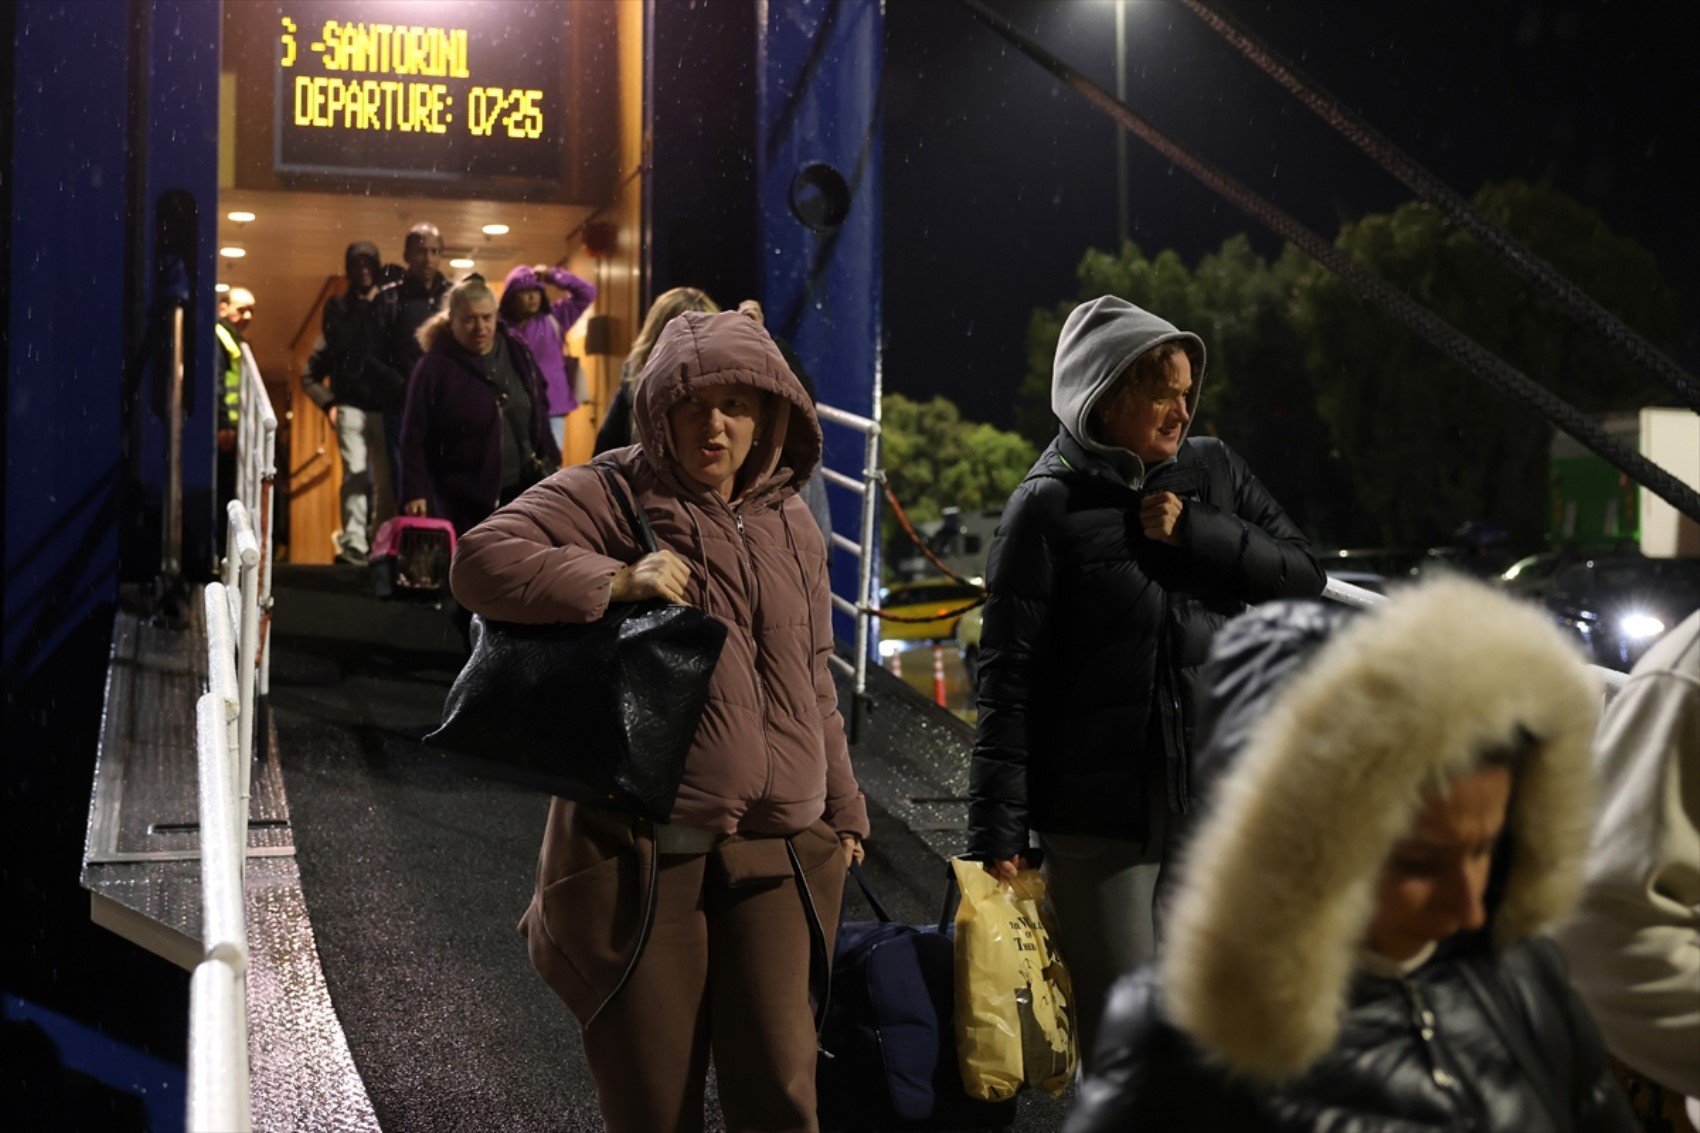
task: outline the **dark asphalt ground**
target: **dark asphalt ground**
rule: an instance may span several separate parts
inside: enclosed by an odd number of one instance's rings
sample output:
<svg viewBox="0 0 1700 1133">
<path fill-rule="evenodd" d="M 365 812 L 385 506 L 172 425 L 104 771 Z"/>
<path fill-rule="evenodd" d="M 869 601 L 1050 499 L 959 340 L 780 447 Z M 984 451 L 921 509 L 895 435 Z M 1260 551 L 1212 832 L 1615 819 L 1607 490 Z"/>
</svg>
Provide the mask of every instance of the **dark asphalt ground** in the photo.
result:
<svg viewBox="0 0 1700 1133">
<path fill-rule="evenodd" d="M 538 794 L 453 773 L 419 741 L 432 726 L 461 659 L 460 641 L 447 613 L 424 605 L 378 602 L 365 591 L 363 573 L 349 567 L 279 567 L 271 696 L 302 881 L 331 995 L 383 1128 L 397 1131 L 599 1129 L 593 1087 L 581 1058 L 576 1024 L 530 967 L 514 926 L 528 900 L 548 800 Z M 907 801 L 870 798 L 869 876 L 895 918 L 918 923 L 938 917 L 945 863 L 896 817 Z M 1028 1095 L 1022 1101 L 1018 1130 L 1055 1129 L 1065 1103 Z M 881 759 L 880 747 L 902 741 L 882 726 L 854 753 L 857 761 Z M 719 1127 L 711 1097 L 710 1128 Z"/>
</svg>

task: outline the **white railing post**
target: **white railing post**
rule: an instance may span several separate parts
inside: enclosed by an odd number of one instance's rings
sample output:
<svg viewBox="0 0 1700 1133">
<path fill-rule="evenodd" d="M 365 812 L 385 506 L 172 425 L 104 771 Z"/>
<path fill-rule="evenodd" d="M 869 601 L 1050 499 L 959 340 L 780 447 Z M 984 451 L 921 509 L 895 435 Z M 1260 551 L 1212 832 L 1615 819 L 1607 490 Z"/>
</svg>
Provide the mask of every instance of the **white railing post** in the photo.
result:
<svg viewBox="0 0 1700 1133">
<path fill-rule="evenodd" d="M 854 542 L 833 532 L 830 538 L 833 546 L 858 556 L 857 587 L 853 602 L 833 594 L 833 606 L 855 618 L 854 661 L 847 663 L 834 656 L 833 660 L 852 672 L 855 695 L 859 698 L 866 693 L 866 676 L 876 589 L 874 544 L 878 501 L 883 477 L 879 464 L 879 444 L 881 427 L 878 421 L 824 405 L 816 405 L 819 420 L 839 424 L 864 436 L 863 465 L 859 478 L 822 466 L 820 473 L 827 482 L 857 493 L 860 499 L 859 542 Z"/>
<path fill-rule="evenodd" d="M 234 795 L 233 768 L 228 757 L 225 703 L 220 695 L 210 691 L 197 701 L 197 736 L 200 843 L 204 959 L 227 962 L 238 972 L 246 971 L 247 951 L 242 888 L 242 863 L 244 852 L 237 813 L 232 804 Z"/>
<path fill-rule="evenodd" d="M 259 552 L 258 603 L 258 695 L 269 695 L 270 630 L 272 603 L 272 565 L 274 558 L 274 502 L 278 421 L 251 350 L 245 343 L 241 345 L 243 433 L 245 447 L 238 459 L 248 475 L 242 500 L 254 525 Z"/>
<path fill-rule="evenodd" d="M 240 714 L 241 699 L 236 664 L 236 636 L 228 593 L 222 583 L 213 582 L 206 587 L 204 601 L 208 640 L 208 690 L 219 697 L 225 707 L 225 758 L 229 765 L 230 805 L 234 811 L 239 805 L 240 771 L 238 765 Z"/>
<path fill-rule="evenodd" d="M 226 574 L 236 574 L 240 590 L 234 597 L 231 619 L 236 627 L 236 683 L 240 706 L 237 726 L 238 742 L 235 754 L 239 769 L 239 821 L 245 842 L 250 794 L 252 755 L 255 729 L 254 701 L 257 672 L 256 660 L 258 641 L 258 581 L 259 551 L 246 510 L 240 501 L 233 500 L 227 506 L 229 541 L 226 566 Z"/>
<path fill-rule="evenodd" d="M 858 696 L 865 694 L 868 657 L 872 645 L 873 617 L 878 580 L 874 575 L 875 562 L 874 545 L 878 504 L 883 477 L 879 464 L 880 424 L 871 421 L 865 440 L 863 477 L 864 481 L 860 535 L 862 552 L 859 565 L 857 601 L 860 607 L 855 640 L 855 688 Z"/>
<path fill-rule="evenodd" d="M 192 1133 L 248 1133 L 252 1129 L 251 1094 L 246 1044 L 245 980 L 225 962 L 210 959 L 199 964 L 192 975 L 190 994 L 191 1010 L 188 1063 L 188 1098 L 186 1128 Z"/>
<path fill-rule="evenodd" d="M 210 684 L 214 686 L 196 704 L 202 924 L 202 960 L 193 973 L 190 992 L 187 1127 L 193 1133 L 251 1129 L 251 1097 L 247 1048 L 246 973 L 248 950 L 245 922 L 243 868 L 246 835 L 239 820 L 230 752 L 228 685 L 234 680 L 221 584 L 212 583 L 208 590 Z"/>
</svg>

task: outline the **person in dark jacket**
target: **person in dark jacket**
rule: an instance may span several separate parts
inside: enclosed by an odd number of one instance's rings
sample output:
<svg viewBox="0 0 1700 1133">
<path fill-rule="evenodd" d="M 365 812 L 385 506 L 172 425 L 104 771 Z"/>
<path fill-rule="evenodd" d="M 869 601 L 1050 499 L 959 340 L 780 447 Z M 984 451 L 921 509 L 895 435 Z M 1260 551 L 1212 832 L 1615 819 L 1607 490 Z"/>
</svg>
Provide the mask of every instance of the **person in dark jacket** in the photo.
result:
<svg viewBox="0 0 1700 1133">
<path fill-rule="evenodd" d="M 1064 1133 L 1107 1133 L 1133 1129 L 1384 1133 L 1468 1129 L 1489 1133 L 1630 1133 L 1636 1123 L 1608 1066 L 1600 1033 L 1570 986 L 1557 948 L 1543 933 L 1568 915 L 1580 892 L 1590 813 L 1589 747 L 1602 692 L 1571 645 L 1541 612 L 1465 578 L 1445 578 L 1403 591 L 1377 610 L 1350 618 L 1312 603 L 1275 603 L 1243 616 L 1221 632 L 1203 674 L 1212 722 L 1201 765 L 1209 778 L 1202 819 L 1183 856 L 1178 894 L 1162 959 L 1115 986 L 1094 1060 Z"/>
<path fill-rule="evenodd" d="M 1051 396 L 1060 432 L 1012 495 L 991 548 L 979 664 L 978 733 L 970 771 L 969 852 L 1006 876 L 1025 864 L 1030 832 L 1038 833 L 1062 946 L 1076 988 L 1082 1049 L 1088 1052 L 1109 987 L 1155 954 L 1153 895 L 1172 824 L 1190 808 L 1189 756 L 1195 715 L 1192 686 L 1215 629 L 1250 603 L 1320 594 L 1325 578 L 1304 537 L 1236 454 L 1218 440 L 1187 437 L 1205 369 L 1205 347 L 1198 338 L 1115 296 L 1078 306 L 1066 322 L 1057 348 Z"/>
<path fill-rule="evenodd" d="M 648 358 L 664 329 L 672 319 L 688 311 L 716 313 L 721 309 L 705 292 L 693 287 L 677 287 L 665 291 L 654 300 L 622 366 L 620 384 L 604 415 L 595 440 L 594 455 L 638 443 L 638 424 L 632 413 L 636 392 Z"/>
<path fill-rule="evenodd" d="M 407 398 L 408 381 L 424 351 L 420 344 L 419 332 L 424 323 L 438 313 L 452 284 L 439 270 L 444 244 L 439 228 L 429 223 L 418 223 L 408 231 L 404 246 L 405 271 L 400 279 L 382 286 L 376 299 L 383 346 L 371 363 L 372 371 L 383 384 L 386 440 L 390 451 L 394 484 L 401 482 L 401 420 Z"/>
<path fill-rule="evenodd" d="M 497 300 L 483 279 L 475 276 L 451 288 L 443 311 L 420 327 L 419 336 L 424 352 L 411 377 L 402 428 L 403 473 L 400 492 L 407 515 L 434 515 L 449 519 L 460 535 L 560 466 L 560 454 L 548 426 L 544 382 L 538 366 L 523 342 L 496 319 Z"/>
<path fill-rule="evenodd" d="M 322 314 L 322 332 L 306 364 L 301 380 L 306 395 L 325 413 L 336 435 L 343 468 L 340 495 L 342 527 L 336 560 L 350 565 L 365 565 L 374 528 L 395 510 L 383 414 L 386 389 L 369 364 L 382 349 L 382 329 L 376 304 L 380 258 L 375 244 L 356 240 L 345 250 L 346 291 L 326 301 Z"/>
</svg>

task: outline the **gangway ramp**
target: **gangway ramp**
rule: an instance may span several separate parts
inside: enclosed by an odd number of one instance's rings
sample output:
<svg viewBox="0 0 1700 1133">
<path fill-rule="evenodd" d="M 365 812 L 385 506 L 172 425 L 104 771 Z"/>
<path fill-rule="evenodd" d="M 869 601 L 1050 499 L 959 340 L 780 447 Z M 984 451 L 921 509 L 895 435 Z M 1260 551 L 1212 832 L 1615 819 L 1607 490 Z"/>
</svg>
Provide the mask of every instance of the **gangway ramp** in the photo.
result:
<svg viewBox="0 0 1700 1133">
<path fill-rule="evenodd" d="M 303 888 L 329 992 L 383 1129 L 601 1129 L 574 1021 L 533 971 L 514 927 L 530 898 L 548 799 L 534 792 L 453 772 L 420 739 L 432 728 L 465 652 L 448 613 L 423 605 L 375 602 L 356 569 L 281 566 L 278 571 L 271 701 Z M 967 726 L 872 667 L 868 687 L 873 700 L 853 757 L 870 802 L 869 874 L 894 915 L 917 923 L 936 918 L 944 886 L 944 854 L 959 846 L 964 804 L 934 800 L 960 796 L 966 773 Z M 1019 1128 L 1056 1128 L 1064 1103 L 1037 1097 L 1023 1103 Z"/>
<path fill-rule="evenodd" d="M 206 687 L 206 631 L 198 594 L 184 622 L 172 623 L 121 610 L 115 619 L 100 742 L 97 754 L 81 878 L 95 922 L 189 971 L 203 958 L 200 844 L 195 726 L 195 703 Z M 266 721 L 252 779 L 244 901 L 248 933 L 247 992 L 252 1089 L 256 1130 L 377 1129 L 376 1120 L 327 992 L 302 891 L 274 730 Z"/>
</svg>

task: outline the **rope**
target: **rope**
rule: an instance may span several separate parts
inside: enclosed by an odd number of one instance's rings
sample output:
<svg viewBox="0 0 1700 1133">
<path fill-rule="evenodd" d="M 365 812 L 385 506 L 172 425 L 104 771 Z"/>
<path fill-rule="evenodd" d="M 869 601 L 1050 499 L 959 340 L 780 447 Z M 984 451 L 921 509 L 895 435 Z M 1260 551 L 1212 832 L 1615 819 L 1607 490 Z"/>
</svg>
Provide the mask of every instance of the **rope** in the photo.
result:
<svg viewBox="0 0 1700 1133">
<path fill-rule="evenodd" d="M 905 510 L 887 480 L 882 484 L 885 496 L 901 529 L 922 553 L 940 572 L 953 581 L 984 593 L 986 588 L 965 578 L 946 565 L 926 544 L 916 531 Z"/>
<path fill-rule="evenodd" d="M 888 482 L 882 482 L 885 497 L 901 530 L 939 571 L 952 581 L 978 592 L 979 597 L 958 608 L 929 615 L 900 615 L 870 606 L 858 606 L 860 612 L 891 622 L 905 624 L 917 624 L 946 619 L 954 619 L 984 604 L 987 599 L 986 588 L 968 580 L 946 565 L 926 544 L 917 532 L 903 507 Z"/>
<path fill-rule="evenodd" d="M 904 624 L 916 624 L 957 618 L 966 613 L 983 605 L 987 598 L 982 596 L 958 608 L 928 615 L 902 615 L 872 607 L 859 607 L 861 612 L 885 621 Z"/>
<path fill-rule="evenodd" d="M 1530 404 L 1546 419 L 1696 522 L 1700 522 L 1700 494 L 1643 456 L 1608 435 L 1600 425 L 1457 330 L 1433 312 L 1373 274 L 1280 209 L 1205 160 L 1196 157 L 1063 61 L 1036 44 L 979 0 L 959 0 L 978 19 L 1127 130 L 1237 208 L 1302 249 L 1360 295 L 1482 379 Z"/>
<path fill-rule="evenodd" d="M 1212 8 L 1207 0 L 1181 0 L 1202 21 L 1316 114 L 1419 196 L 1502 255 L 1527 280 L 1542 289 L 1580 323 L 1592 327 L 1666 384 L 1688 407 L 1700 410 L 1700 387 L 1687 372 L 1561 274 L 1537 254 L 1486 217 L 1404 151 L 1310 81 L 1292 65 L 1245 28 Z"/>
</svg>

